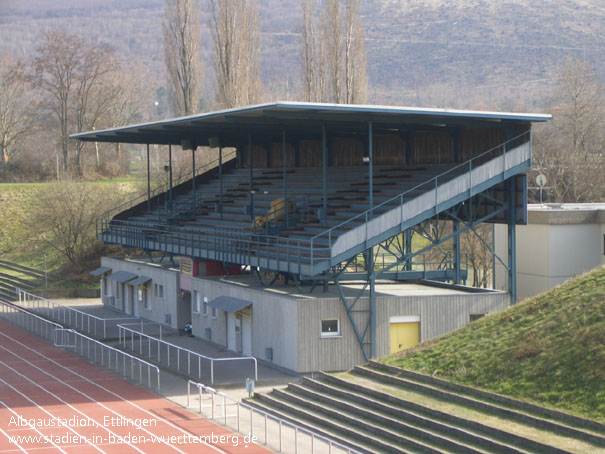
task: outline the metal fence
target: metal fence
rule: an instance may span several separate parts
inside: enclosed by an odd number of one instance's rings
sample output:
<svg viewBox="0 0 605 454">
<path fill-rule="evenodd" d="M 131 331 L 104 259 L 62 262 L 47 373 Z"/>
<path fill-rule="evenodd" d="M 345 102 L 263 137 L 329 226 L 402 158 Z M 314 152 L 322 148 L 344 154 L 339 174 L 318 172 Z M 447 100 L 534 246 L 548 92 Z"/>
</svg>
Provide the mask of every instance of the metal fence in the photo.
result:
<svg viewBox="0 0 605 454">
<path fill-rule="evenodd" d="M 160 371 L 158 367 L 148 362 L 96 340 L 82 334 L 72 329 L 55 329 L 54 334 L 53 343 L 56 346 L 70 350 L 91 362 L 100 366 L 114 371 L 119 375 L 126 377 L 143 385 L 147 382 L 147 386 L 150 390 L 155 387 L 158 392 L 160 391 Z"/>
<path fill-rule="evenodd" d="M 146 380 L 149 389 L 155 388 L 160 392 L 160 372 L 158 367 L 82 334 L 72 329 L 67 329 L 57 323 L 53 322 L 20 307 L 0 300 L 0 317 L 9 322 L 27 331 L 51 342 L 58 347 L 67 349 L 75 353 L 93 363 L 109 369 L 144 385 Z"/>
<path fill-rule="evenodd" d="M 13 324 L 25 330 L 49 341 L 52 342 L 54 338 L 54 332 L 57 330 L 62 330 L 63 326 L 31 313 L 11 303 L 0 301 L 0 317 Z"/>
<path fill-rule="evenodd" d="M 245 442 L 251 442 L 265 446 L 279 453 L 330 454 L 360 454 L 359 452 L 301 426 L 293 423 L 234 399 L 225 394 L 205 385 L 189 380 L 187 384 L 187 408 L 195 408 L 204 417 L 212 420 L 242 435 Z M 197 392 L 191 393 L 192 386 L 197 388 Z"/>
<path fill-rule="evenodd" d="M 108 335 L 112 333 L 118 323 L 127 320 L 133 320 L 133 317 L 107 318 L 102 318 L 85 312 L 66 305 L 62 305 L 20 289 L 18 289 L 19 305 L 24 308 L 67 326 L 75 329 L 99 339 L 107 339 Z"/>
<path fill-rule="evenodd" d="M 120 345 L 125 349 L 130 348 L 130 351 L 135 352 L 142 356 L 146 355 L 150 359 L 188 376 L 200 379 L 207 379 L 214 385 L 218 365 L 235 364 L 246 362 L 252 365 L 255 382 L 258 378 L 258 366 L 256 358 L 248 356 L 242 357 L 213 358 L 168 342 L 162 339 L 162 330 L 159 338 L 152 335 L 144 333 L 145 328 L 155 323 L 135 323 L 118 325 Z M 243 375 L 242 379 L 247 378 Z"/>
</svg>

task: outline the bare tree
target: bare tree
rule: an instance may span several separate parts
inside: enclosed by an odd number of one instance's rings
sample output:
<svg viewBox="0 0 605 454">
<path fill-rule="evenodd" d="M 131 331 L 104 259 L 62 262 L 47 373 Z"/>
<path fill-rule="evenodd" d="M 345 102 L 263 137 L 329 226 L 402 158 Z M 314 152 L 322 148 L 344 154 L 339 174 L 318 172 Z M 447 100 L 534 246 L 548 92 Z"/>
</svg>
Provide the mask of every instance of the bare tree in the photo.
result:
<svg viewBox="0 0 605 454">
<path fill-rule="evenodd" d="M 551 107 L 553 121 L 536 129 L 534 144 L 535 170 L 546 174 L 552 202 L 593 202 L 605 200 L 605 190 L 602 183 L 605 179 L 605 131 L 602 118 L 605 113 L 605 101 L 603 87 L 597 79 L 591 67 L 586 61 L 576 59 L 565 62 L 560 75 L 560 84 L 555 95 L 555 101 Z"/>
<path fill-rule="evenodd" d="M 317 25 L 316 25 L 319 12 L 317 0 L 302 0 L 303 18 L 301 56 L 303 68 L 303 99 L 310 102 L 320 102 L 326 99 L 324 71 L 322 65 L 323 43 L 320 38 Z"/>
<path fill-rule="evenodd" d="M 345 71 L 344 79 L 345 81 L 345 89 L 343 102 L 349 104 L 358 104 L 365 103 L 367 99 L 367 64 L 365 48 L 365 41 L 359 16 L 360 0 L 346 0 L 346 19 L 345 23 L 346 27 L 344 43 Z"/>
<path fill-rule="evenodd" d="M 168 77 L 169 102 L 175 115 L 180 116 L 190 115 L 198 111 L 200 104 L 200 94 L 203 69 L 201 63 L 199 47 L 201 41 L 200 20 L 200 6 L 196 0 L 166 0 L 163 26 L 164 46 L 164 60 Z"/>
<path fill-rule="evenodd" d="M 104 110 L 98 106 L 91 110 L 92 95 L 107 74 L 117 69 L 117 65 L 110 49 L 101 44 L 88 43 L 77 35 L 70 35 L 60 30 L 52 30 L 43 34 L 44 41 L 38 48 L 38 56 L 34 63 L 38 85 L 49 95 L 43 102 L 59 124 L 61 149 L 63 157 L 63 171 L 68 169 L 69 135 L 71 125 L 75 126 L 76 131 L 88 130 L 97 122 L 95 117 Z M 84 144 L 79 142 L 74 145 L 76 171 L 78 175 L 82 176 L 81 157 Z"/>
<path fill-rule="evenodd" d="M 145 69 L 141 63 L 135 62 L 122 64 L 123 70 L 112 73 L 101 95 L 105 97 L 110 97 L 111 101 L 103 116 L 99 118 L 100 126 L 112 128 L 133 123 L 142 119 L 145 111 L 151 110 L 153 97 Z M 121 144 L 117 142 L 114 146 L 116 160 L 121 164 L 123 160 Z M 97 156 L 97 166 L 101 165 Z"/>
<path fill-rule="evenodd" d="M 36 195 L 29 219 L 32 227 L 31 231 L 36 233 L 43 243 L 56 250 L 68 260 L 78 272 L 83 269 L 85 257 L 89 251 L 97 242 L 95 229 L 96 221 L 106 206 L 110 206 L 118 200 L 114 188 L 105 188 L 89 183 L 64 182 L 46 184 Z"/>
<path fill-rule="evenodd" d="M 260 47 L 260 38 L 258 18 L 259 2 L 254 0 L 210 0 L 211 12 L 210 27 L 213 37 L 215 52 L 214 58 L 217 90 L 217 104 L 223 108 L 228 108 L 251 104 L 258 102 L 262 86 L 259 73 Z"/>
<path fill-rule="evenodd" d="M 23 63 L 13 58 L 10 55 L 6 54 L 0 57 L 0 146 L 2 165 L 6 165 L 9 161 L 13 150 L 12 146 L 16 139 L 23 135 L 30 127 L 32 122 L 32 113 L 29 108 L 28 87 L 25 67 Z"/>
<path fill-rule="evenodd" d="M 468 270 L 472 275 L 468 277 L 473 286 L 487 288 L 491 286 L 491 282 L 493 263 L 493 255 L 485 244 L 492 244 L 493 240 L 492 236 L 493 230 L 492 225 L 484 223 L 475 227 L 475 232 L 468 230 L 460 235 L 460 248 L 466 255 Z M 485 243 L 479 239 L 477 235 L 481 236 Z"/>
<path fill-rule="evenodd" d="M 359 0 L 325 0 L 320 4 L 315 0 L 302 0 L 303 17 L 302 36 L 303 96 L 305 100 L 310 101 L 345 103 L 364 103 L 367 99 L 367 66 L 363 31 L 359 15 Z"/>
</svg>

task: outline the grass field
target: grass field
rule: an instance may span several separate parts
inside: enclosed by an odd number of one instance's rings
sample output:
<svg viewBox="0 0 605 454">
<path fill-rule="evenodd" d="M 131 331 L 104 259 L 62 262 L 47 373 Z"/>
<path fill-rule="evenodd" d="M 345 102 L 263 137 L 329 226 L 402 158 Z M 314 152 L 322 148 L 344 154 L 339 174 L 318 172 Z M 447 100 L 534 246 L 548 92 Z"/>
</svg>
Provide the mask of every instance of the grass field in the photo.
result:
<svg viewBox="0 0 605 454">
<path fill-rule="evenodd" d="M 571 281 L 551 291 L 496 314 L 482 318 L 459 330 L 405 352 L 383 359 L 385 363 L 439 376 L 454 381 L 569 411 L 605 423 L 605 267 Z"/>
<path fill-rule="evenodd" d="M 48 183 L 6 183 L 0 185 L 0 258 L 43 270 L 46 256 L 46 266 L 49 271 L 59 270 L 66 263 L 65 259 L 54 249 L 45 244 L 32 225 L 33 208 L 35 204 L 36 195 L 45 188 Z M 135 196 L 130 194 L 136 191 L 136 180 L 129 178 L 120 179 L 102 180 L 82 184 L 95 185 L 101 189 L 122 193 L 126 199 Z"/>
</svg>

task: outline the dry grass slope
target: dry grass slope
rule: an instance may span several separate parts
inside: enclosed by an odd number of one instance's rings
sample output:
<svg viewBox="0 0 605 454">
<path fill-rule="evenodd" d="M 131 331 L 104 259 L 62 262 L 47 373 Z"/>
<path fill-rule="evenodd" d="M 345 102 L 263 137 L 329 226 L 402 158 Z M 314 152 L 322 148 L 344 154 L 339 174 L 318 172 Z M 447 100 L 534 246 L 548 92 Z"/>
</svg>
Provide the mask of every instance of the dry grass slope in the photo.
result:
<svg viewBox="0 0 605 454">
<path fill-rule="evenodd" d="M 411 352 L 405 352 L 383 359 L 385 363 L 442 377 L 450 380 L 569 411 L 605 423 L 605 267 L 572 280 L 552 291 L 521 303 L 503 312 L 486 317 Z"/>
</svg>

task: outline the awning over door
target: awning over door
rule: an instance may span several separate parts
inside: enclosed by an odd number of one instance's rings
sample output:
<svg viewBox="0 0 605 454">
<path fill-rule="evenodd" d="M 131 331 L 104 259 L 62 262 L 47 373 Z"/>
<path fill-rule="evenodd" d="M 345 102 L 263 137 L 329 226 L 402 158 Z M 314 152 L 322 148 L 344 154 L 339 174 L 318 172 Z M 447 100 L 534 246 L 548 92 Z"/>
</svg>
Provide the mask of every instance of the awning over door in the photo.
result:
<svg viewBox="0 0 605 454">
<path fill-rule="evenodd" d="M 143 285 L 152 280 L 150 277 L 144 276 L 143 277 L 142 275 L 137 278 L 136 279 L 129 282 L 129 285 L 134 286 L 139 286 Z"/>
<path fill-rule="evenodd" d="M 99 276 L 107 273 L 111 271 L 111 268 L 102 266 L 88 273 L 94 276 Z"/>
<path fill-rule="evenodd" d="M 132 280 L 138 277 L 136 276 L 138 275 L 124 271 L 118 271 L 113 273 L 109 276 L 109 279 L 115 281 L 119 283 L 124 283 Z"/>
<path fill-rule="evenodd" d="M 226 312 L 237 312 L 244 308 L 252 305 L 252 302 L 233 297 L 227 296 L 221 296 L 208 303 L 209 306 L 217 308 L 222 310 Z"/>
</svg>

